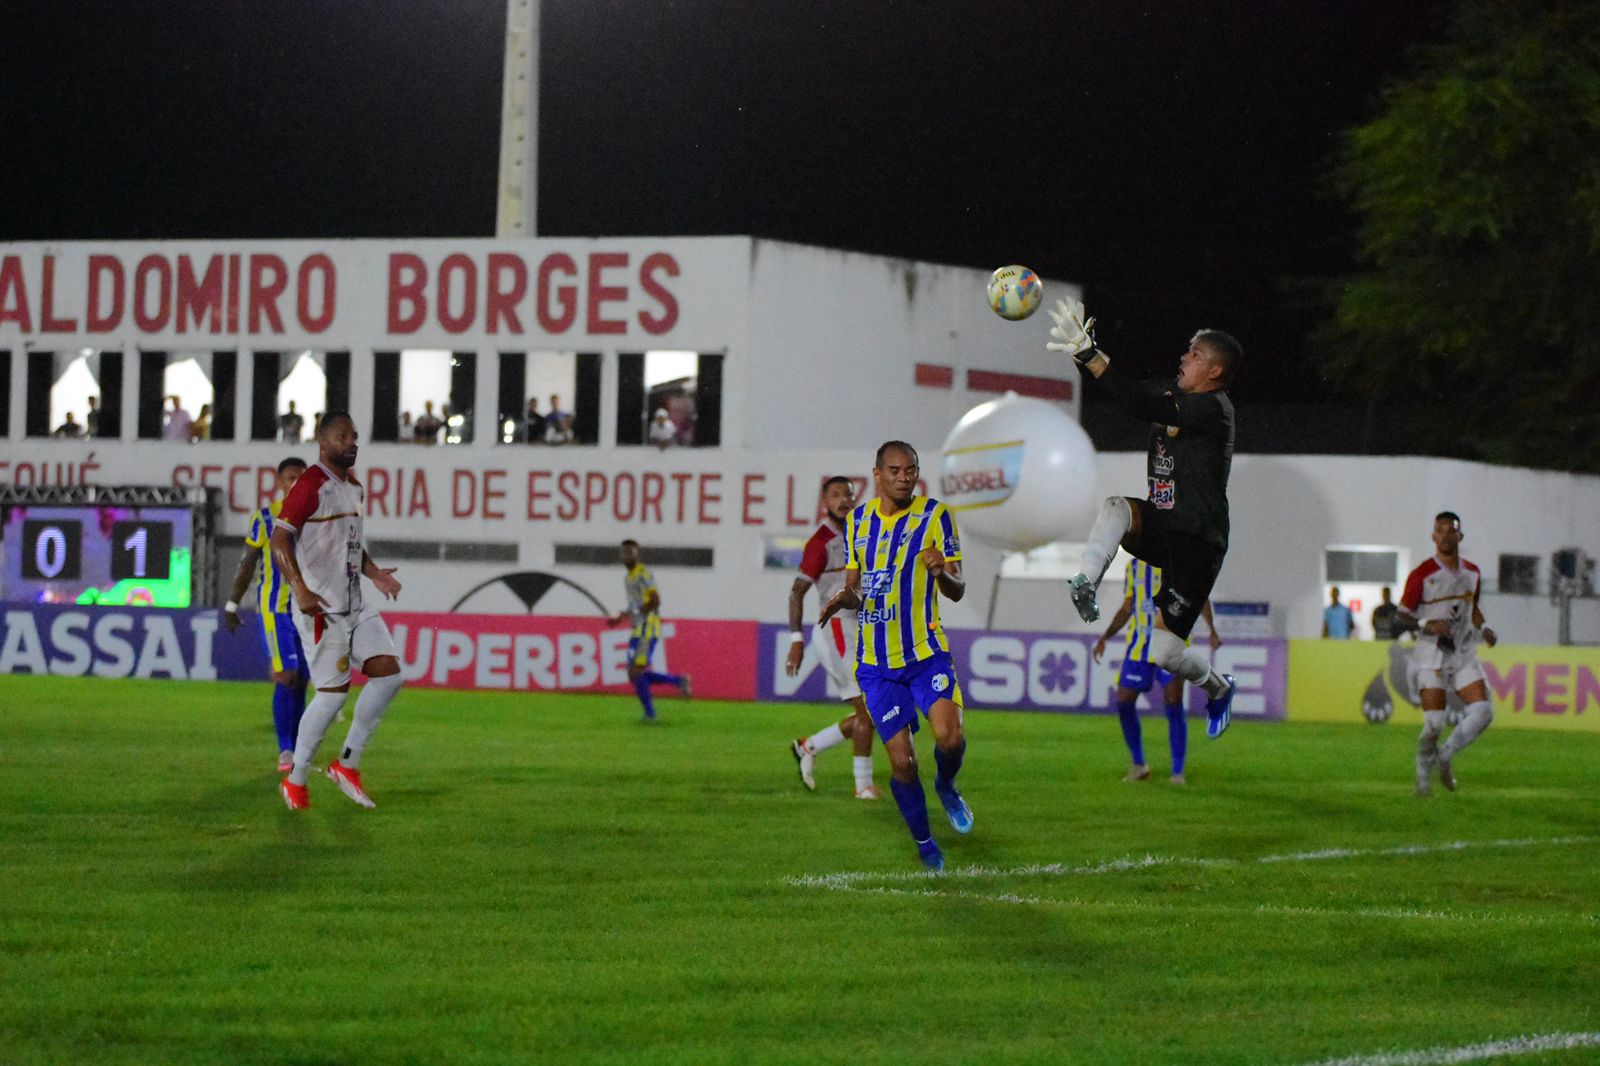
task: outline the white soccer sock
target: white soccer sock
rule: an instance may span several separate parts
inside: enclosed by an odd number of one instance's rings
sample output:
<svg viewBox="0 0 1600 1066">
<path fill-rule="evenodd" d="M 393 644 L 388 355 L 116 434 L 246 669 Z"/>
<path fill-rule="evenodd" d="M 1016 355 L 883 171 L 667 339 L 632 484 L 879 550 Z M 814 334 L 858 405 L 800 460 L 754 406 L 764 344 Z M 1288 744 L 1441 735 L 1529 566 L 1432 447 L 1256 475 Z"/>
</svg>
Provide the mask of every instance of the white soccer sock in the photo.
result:
<svg viewBox="0 0 1600 1066">
<path fill-rule="evenodd" d="M 839 726 L 835 723 L 806 740 L 804 745 L 814 754 L 826 750 L 843 742 L 845 738 Z"/>
<path fill-rule="evenodd" d="M 1227 692 L 1227 682 L 1211 665 L 1198 649 L 1185 646 L 1181 638 L 1168 630 L 1157 628 L 1152 631 L 1149 644 L 1150 661 L 1165 670 L 1203 688 L 1209 697 L 1217 699 Z"/>
<path fill-rule="evenodd" d="M 1123 538 L 1131 527 L 1132 521 L 1131 507 L 1125 497 L 1110 497 L 1103 502 L 1082 554 L 1081 571 L 1097 589 Z"/>
<path fill-rule="evenodd" d="M 310 764 L 325 734 L 347 699 L 348 692 L 318 690 L 305 708 L 297 734 L 293 768 L 289 775 L 290 782 L 302 786 L 307 783 Z"/>
<path fill-rule="evenodd" d="M 352 718 L 352 723 L 339 759 L 341 764 L 351 769 L 357 769 L 366 744 L 380 723 L 391 700 L 403 685 L 402 677 L 397 673 L 386 677 L 370 678 L 359 696 Z"/>
<path fill-rule="evenodd" d="M 1465 709 L 1463 718 L 1440 748 L 1438 754 L 1442 760 L 1449 761 L 1461 750 L 1473 743 L 1492 721 L 1493 711 L 1489 701 L 1479 701 L 1468 705 Z"/>
<path fill-rule="evenodd" d="M 1417 770 L 1419 782 L 1425 782 L 1431 761 L 1438 753 L 1437 739 L 1446 726 L 1447 711 L 1434 711 L 1424 710 L 1423 714 L 1424 724 L 1418 740 L 1417 751 Z"/>
<path fill-rule="evenodd" d="M 853 763 L 856 791 L 860 791 L 872 785 L 873 767 L 873 761 L 871 756 L 853 756 Z"/>
</svg>

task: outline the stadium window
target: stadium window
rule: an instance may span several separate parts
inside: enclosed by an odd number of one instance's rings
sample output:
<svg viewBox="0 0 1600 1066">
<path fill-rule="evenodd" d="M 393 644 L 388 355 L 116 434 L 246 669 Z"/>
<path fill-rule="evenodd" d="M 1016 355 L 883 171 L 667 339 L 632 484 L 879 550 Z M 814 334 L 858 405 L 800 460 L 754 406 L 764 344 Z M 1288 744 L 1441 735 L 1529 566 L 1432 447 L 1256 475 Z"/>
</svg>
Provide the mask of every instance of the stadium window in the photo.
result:
<svg viewBox="0 0 1600 1066">
<path fill-rule="evenodd" d="M 86 348 L 67 352 L 29 352 L 27 364 L 25 431 L 28 436 L 51 436 L 70 439 L 120 436 L 122 381 L 122 352 Z M 9 383 L 9 365 L 3 378 Z"/>
<path fill-rule="evenodd" d="M 1530 595 L 1538 595 L 1538 556 L 1513 554 L 1499 554 L 1497 592 L 1505 594 Z"/>
<path fill-rule="evenodd" d="M 653 445 L 659 447 L 712 447 L 720 445 L 720 433 L 723 355 L 684 351 L 659 350 L 640 353 L 619 353 L 618 402 L 616 441 L 619 445 Z"/>
<path fill-rule="evenodd" d="M 376 441 L 397 441 L 430 444 L 469 444 L 474 436 L 474 398 L 476 378 L 476 353 L 434 349 L 417 349 L 375 353 L 372 439 Z"/>
<path fill-rule="evenodd" d="M 496 442 L 503 443 L 556 444 L 594 444 L 598 442 L 599 354 L 567 351 L 501 352 L 497 395 Z"/>
<path fill-rule="evenodd" d="M 1399 579 L 1399 550 L 1380 548 L 1330 548 L 1325 551 L 1325 581 L 1334 584 L 1383 584 L 1394 585 Z"/>
</svg>

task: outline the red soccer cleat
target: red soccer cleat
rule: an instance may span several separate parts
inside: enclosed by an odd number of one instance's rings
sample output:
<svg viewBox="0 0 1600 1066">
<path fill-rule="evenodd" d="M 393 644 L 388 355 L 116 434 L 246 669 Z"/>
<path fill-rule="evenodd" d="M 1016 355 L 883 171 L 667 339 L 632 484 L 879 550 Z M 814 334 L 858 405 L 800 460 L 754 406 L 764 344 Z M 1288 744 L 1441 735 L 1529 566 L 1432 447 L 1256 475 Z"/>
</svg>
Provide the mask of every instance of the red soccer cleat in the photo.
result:
<svg viewBox="0 0 1600 1066">
<path fill-rule="evenodd" d="M 280 792 L 288 808 L 292 810 L 300 810 L 309 809 L 311 804 L 307 787 L 303 785 L 297 785 L 285 778 L 280 782 Z"/>
<path fill-rule="evenodd" d="M 364 791 L 359 771 L 346 767 L 336 760 L 329 765 L 326 774 L 348 798 L 360 806 L 371 809 L 377 806 Z"/>
</svg>

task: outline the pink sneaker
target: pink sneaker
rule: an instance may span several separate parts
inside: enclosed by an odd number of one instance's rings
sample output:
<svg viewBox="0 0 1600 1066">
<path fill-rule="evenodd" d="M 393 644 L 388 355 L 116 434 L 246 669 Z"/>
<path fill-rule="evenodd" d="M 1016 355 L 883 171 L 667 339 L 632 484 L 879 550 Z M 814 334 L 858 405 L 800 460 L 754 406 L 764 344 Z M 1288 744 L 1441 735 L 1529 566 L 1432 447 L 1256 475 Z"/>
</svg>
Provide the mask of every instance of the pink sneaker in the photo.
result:
<svg viewBox="0 0 1600 1066">
<path fill-rule="evenodd" d="M 327 769 L 326 774 L 348 798 L 360 806 L 371 809 L 377 806 L 364 791 L 359 771 L 346 767 L 335 759 Z"/>
<path fill-rule="evenodd" d="M 297 785 L 285 778 L 280 782 L 280 792 L 288 808 L 292 810 L 300 810 L 309 809 L 311 804 L 307 787 L 303 785 Z"/>
</svg>

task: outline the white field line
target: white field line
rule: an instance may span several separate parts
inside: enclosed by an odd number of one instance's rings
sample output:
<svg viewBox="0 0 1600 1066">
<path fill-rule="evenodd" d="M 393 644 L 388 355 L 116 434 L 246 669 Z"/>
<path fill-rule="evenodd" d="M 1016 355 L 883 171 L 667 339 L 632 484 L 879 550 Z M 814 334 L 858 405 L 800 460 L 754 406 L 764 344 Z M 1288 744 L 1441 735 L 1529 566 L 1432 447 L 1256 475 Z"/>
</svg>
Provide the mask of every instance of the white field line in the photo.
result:
<svg viewBox="0 0 1600 1066">
<path fill-rule="evenodd" d="M 1358 1055 L 1323 1061 L 1310 1066 L 1430 1066 L 1478 1061 L 1484 1059 L 1595 1047 L 1600 1047 L 1600 1032 L 1575 1032 L 1518 1037 L 1452 1048 L 1438 1047 L 1412 1051 Z"/>
<path fill-rule="evenodd" d="M 942 882 L 959 879 L 1090 876 L 1167 866 L 1240 868 L 1257 865 L 1372 857 L 1421 855 L 1469 850 L 1567 846 L 1589 843 L 1599 838 L 1588 836 L 1461 841 L 1376 848 L 1334 848 L 1260 856 L 1253 859 L 1242 859 L 1146 855 L 1076 866 L 1059 863 L 1029 865 L 1006 868 L 975 866 L 943 871 L 848 871 L 830 874 L 791 876 L 784 881 L 791 886 L 844 890 L 863 883 Z"/>
</svg>

